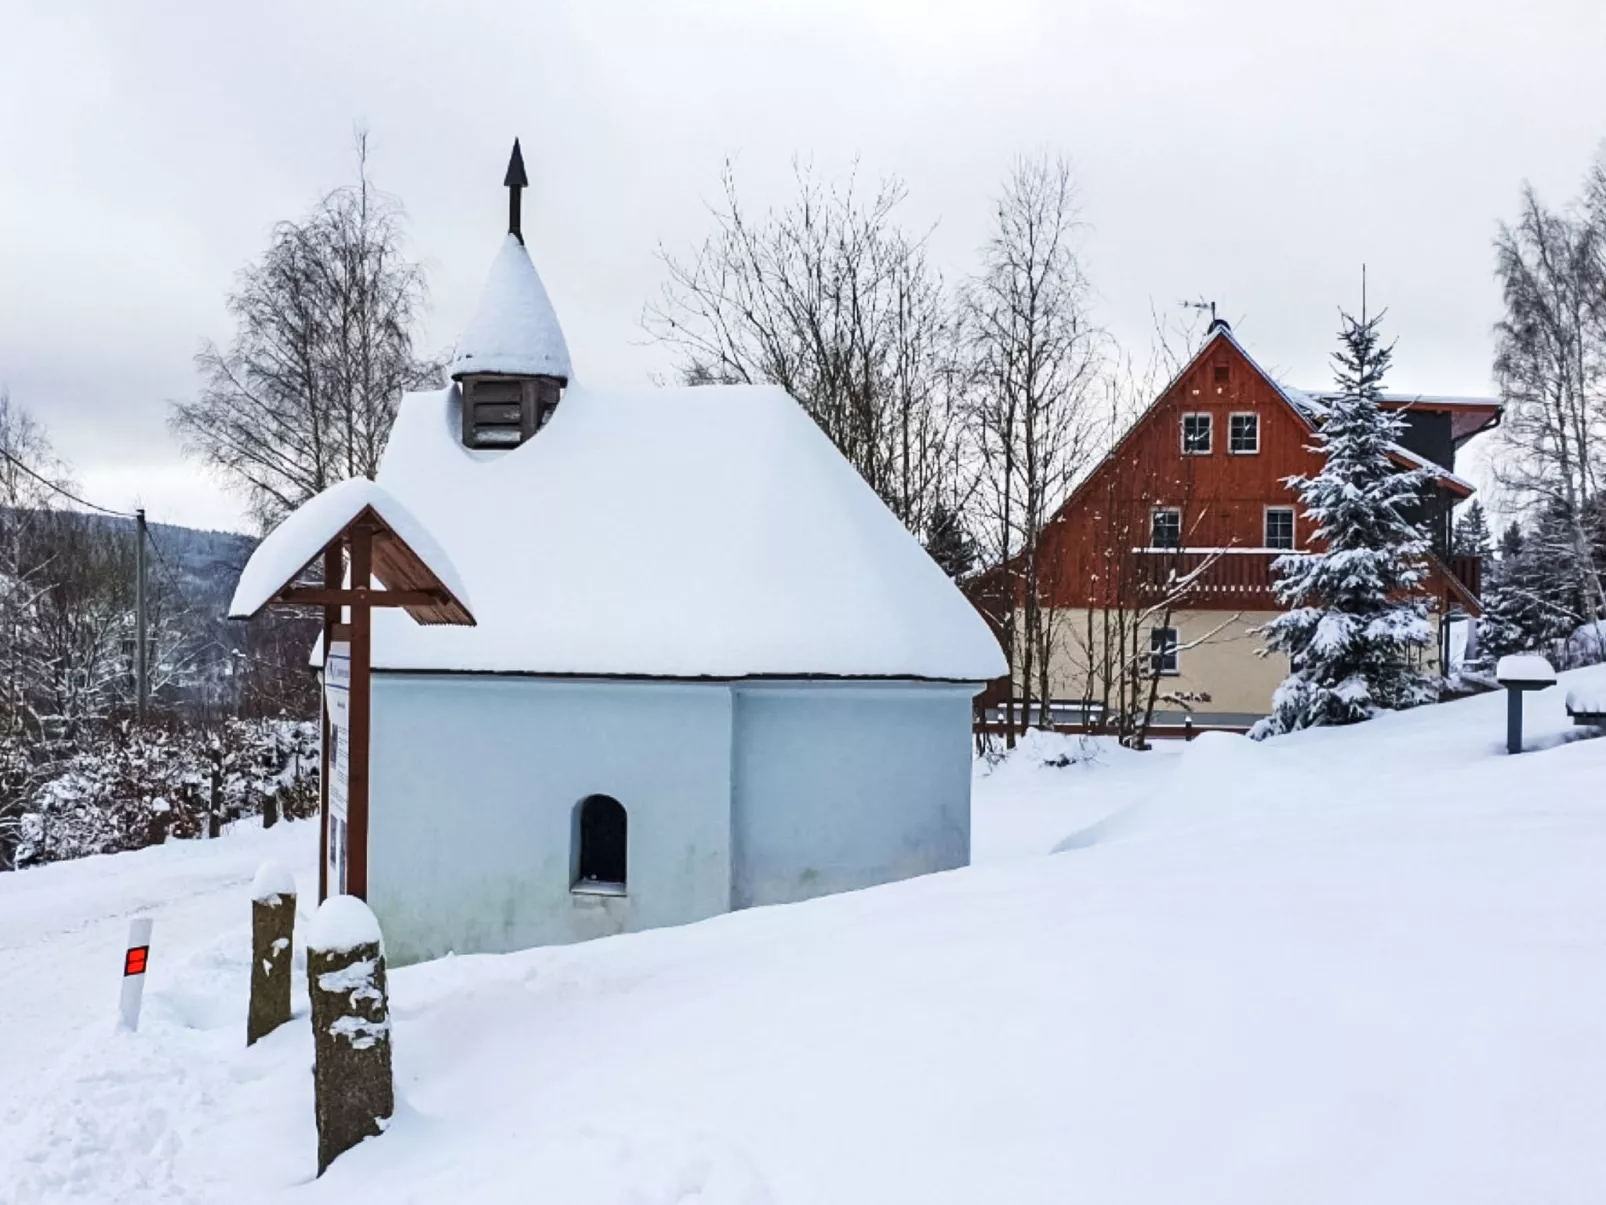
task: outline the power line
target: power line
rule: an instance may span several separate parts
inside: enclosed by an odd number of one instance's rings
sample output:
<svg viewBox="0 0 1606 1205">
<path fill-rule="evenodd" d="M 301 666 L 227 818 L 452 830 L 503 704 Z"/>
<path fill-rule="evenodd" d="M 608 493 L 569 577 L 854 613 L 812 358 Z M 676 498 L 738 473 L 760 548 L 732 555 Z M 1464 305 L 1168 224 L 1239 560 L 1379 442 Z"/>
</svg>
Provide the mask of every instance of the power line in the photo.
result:
<svg viewBox="0 0 1606 1205">
<path fill-rule="evenodd" d="M 166 570 L 170 585 L 178 588 L 181 584 L 178 572 L 163 550 L 155 535 L 154 525 L 147 525 L 146 536 L 150 546 L 155 553 L 162 567 Z"/>
<path fill-rule="evenodd" d="M 104 507 L 77 496 L 60 485 L 45 477 L 4 449 L 0 447 L 0 456 L 17 468 L 55 492 L 77 504 L 107 515 L 128 519 L 137 518 L 135 514 Z"/>
</svg>

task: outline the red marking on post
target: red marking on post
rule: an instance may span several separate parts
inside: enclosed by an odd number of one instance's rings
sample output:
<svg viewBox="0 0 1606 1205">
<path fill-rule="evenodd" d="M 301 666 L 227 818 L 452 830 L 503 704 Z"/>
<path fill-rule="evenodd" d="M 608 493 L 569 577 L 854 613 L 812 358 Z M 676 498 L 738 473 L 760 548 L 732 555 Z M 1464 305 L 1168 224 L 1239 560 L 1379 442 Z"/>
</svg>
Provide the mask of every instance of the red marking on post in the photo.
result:
<svg viewBox="0 0 1606 1205">
<path fill-rule="evenodd" d="M 124 977 L 145 974 L 148 957 L 148 946 L 141 946 L 128 949 L 125 958 Z"/>
</svg>

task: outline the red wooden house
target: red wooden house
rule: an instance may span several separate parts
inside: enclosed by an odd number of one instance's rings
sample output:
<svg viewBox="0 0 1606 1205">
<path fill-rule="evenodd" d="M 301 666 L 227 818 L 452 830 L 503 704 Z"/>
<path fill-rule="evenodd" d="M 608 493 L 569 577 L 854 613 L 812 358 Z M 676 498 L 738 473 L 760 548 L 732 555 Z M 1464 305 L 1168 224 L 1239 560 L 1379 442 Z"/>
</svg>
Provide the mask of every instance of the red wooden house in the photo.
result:
<svg viewBox="0 0 1606 1205">
<path fill-rule="evenodd" d="M 1284 552 L 1312 547 L 1312 525 L 1285 479 L 1321 468 L 1312 436 L 1326 413 L 1325 395 L 1280 384 L 1257 365 L 1224 322 L 1216 321 L 1203 347 L 1070 496 L 1049 523 L 1038 546 L 1042 623 L 1035 659 L 1040 668 L 1046 649 L 1048 695 L 1059 704 L 1079 704 L 1105 694 L 1112 660 L 1145 661 L 1143 673 L 1159 679 L 1157 715 L 1174 720 L 1189 711 L 1202 722 L 1241 723 L 1267 712 L 1273 690 L 1287 673 L 1286 658 L 1260 655 L 1264 643 L 1253 630 L 1277 613 L 1272 564 Z M 1451 510 L 1474 489 L 1454 472 L 1456 449 L 1499 421 L 1500 407 L 1493 399 L 1389 394 L 1385 404 L 1404 412 L 1407 428 L 1394 452 L 1401 467 L 1431 468 L 1435 484 L 1422 501 L 1419 518 L 1431 532 L 1434 551 L 1428 584 L 1441 628 L 1439 662 L 1448 648 L 1448 625 L 1479 614 L 1480 568 L 1476 559 L 1450 556 Z M 1042 698 L 1041 668 L 1028 688 L 1017 681 L 1016 696 Z"/>
</svg>

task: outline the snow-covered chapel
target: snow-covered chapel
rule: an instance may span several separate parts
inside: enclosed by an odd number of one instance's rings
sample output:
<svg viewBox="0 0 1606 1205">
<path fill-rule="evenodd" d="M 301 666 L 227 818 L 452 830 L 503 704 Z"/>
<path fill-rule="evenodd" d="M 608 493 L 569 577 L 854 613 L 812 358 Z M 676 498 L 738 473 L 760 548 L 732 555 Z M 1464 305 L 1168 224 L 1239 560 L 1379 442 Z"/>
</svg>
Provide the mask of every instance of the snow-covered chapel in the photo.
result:
<svg viewBox="0 0 1606 1205">
<path fill-rule="evenodd" d="M 315 498 L 265 541 L 260 556 L 284 565 L 286 541 L 299 541 L 298 566 L 335 527 L 369 504 L 449 583 L 474 623 L 422 623 L 398 608 L 373 611 L 366 892 L 397 964 L 461 952 L 501 951 L 697 920 L 740 907 L 793 901 L 965 865 L 969 858 L 972 696 L 1006 664 L 983 619 L 793 399 L 778 387 L 710 386 L 609 391 L 586 388 L 518 227 L 522 163 L 514 158 L 510 220 L 476 313 L 456 346 L 445 390 L 404 396 L 377 479 Z M 253 614 L 279 583 L 248 567 L 232 612 Z"/>
</svg>

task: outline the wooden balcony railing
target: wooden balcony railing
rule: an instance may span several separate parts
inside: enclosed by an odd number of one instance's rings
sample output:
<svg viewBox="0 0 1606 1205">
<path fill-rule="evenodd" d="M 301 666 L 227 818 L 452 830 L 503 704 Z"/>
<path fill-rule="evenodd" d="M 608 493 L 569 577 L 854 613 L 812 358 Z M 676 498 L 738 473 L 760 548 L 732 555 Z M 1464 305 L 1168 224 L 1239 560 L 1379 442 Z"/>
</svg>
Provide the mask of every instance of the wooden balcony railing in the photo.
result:
<svg viewBox="0 0 1606 1205">
<path fill-rule="evenodd" d="M 1143 596 L 1151 598 L 1171 589 L 1183 590 L 1179 583 L 1191 574 L 1200 573 L 1184 590 L 1188 601 L 1208 607 L 1244 606 L 1276 607 L 1273 585 L 1276 576 L 1271 566 L 1282 553 L 1234 552 L 1221 553 L 1152 551 L 1138 555 L 1138 589 Z M 1446 567 L 1472 595 L 1482 598 L 1481 558 L 1474 556 L 1445 557 Z M 1215 559 L 1199 572 L 1213 554 Z"/>
<path fill-rule="evenodd" d="M 1145 596 L 1159 595 L 1169 590 L 1185 591 L 1186 599 L 1208 606 L 1275 607 L 1272 564 L 1280 553 L 1249 553 L 1169 552 L 1158 551 L 1141 553 L 1138 562 L 1138 590 Z"/>
</svg>

